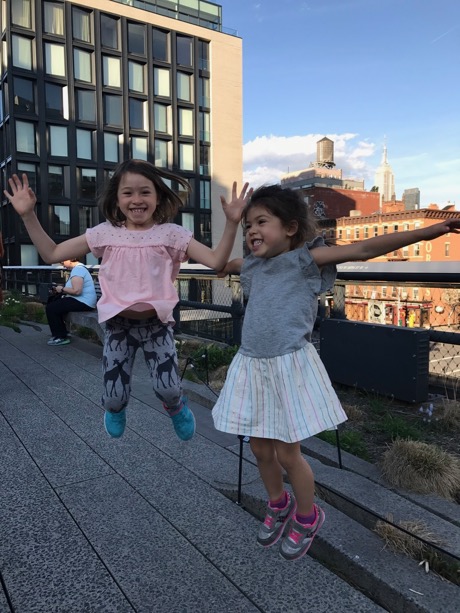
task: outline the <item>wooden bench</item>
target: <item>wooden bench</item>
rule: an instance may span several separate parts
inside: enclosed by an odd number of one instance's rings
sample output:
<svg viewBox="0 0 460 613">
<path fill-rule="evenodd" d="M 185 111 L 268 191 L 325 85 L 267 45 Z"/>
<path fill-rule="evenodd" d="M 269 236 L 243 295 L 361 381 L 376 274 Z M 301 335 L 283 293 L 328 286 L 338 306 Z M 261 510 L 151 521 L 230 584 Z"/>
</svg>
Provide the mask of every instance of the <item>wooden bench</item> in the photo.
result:
<svg viewBox="0 0 460 613">
<path fill-rule="evenodd" d="M 104 331 L 98 320 L 98 315 L 96 309 L 89 311 L 73 311 L 68 313 L 66 317 L 66 322 L 71 333 L 73 325 L 87 328 L 96 333 L 101 343 L 103 343 Z M 101 291 L 99 281 L 95 279 L 94 283 L 96 292 L 97 300 L 101 297 Z"/>
</svg>

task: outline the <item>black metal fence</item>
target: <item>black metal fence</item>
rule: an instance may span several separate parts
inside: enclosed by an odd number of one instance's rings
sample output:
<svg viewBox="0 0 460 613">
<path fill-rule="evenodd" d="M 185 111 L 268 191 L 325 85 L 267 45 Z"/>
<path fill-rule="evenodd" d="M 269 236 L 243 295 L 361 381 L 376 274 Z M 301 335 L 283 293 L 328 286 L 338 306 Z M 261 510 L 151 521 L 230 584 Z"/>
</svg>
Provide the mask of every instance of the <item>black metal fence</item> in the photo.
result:
<svg viewBox="0 0 460 613">
<path fill-rule="evenodd" d="M 427 375 L 421 372 L 420 380 L 428 377 L 430 389 L 455 395 L 459 384 L 460 366 L 460 277 L 458 273 L 460 263 L 425 263 L 419 266 L 409 262 L 383 264 L 364 262 L 338 266 L 337 281 L 331 293 L 320 297 L 317 322 L 312 340 L 321 354 L 321 337 L 331 332 L 320 333 L 322 320 L 329 319 L 346 320 L 364 328 L 365 334 L 374 352 L 384 352 L 372 339 L 383 327 L 392 332 L 394 339 L 410 339 L 409 331 L 417 332 L 424 331 L 429 343 Z M 244 307 L 238 275 L 220 279 L 210 271 L 188 266 L 181 270 L 176 283 L 180 301 L 175 310 L 176 328 L 183 333 L 233 345 L 240 345 Z M 25 267 L 8 267 L 4 268 L 4 289 L 17 291 L 23 294 L 37 297 L 42 303 L 47 300 L 49 283 L 62 281 L 67 273 L 61 266 Z M 396 373 L 403 378 L 410 370 L 409 366 L 416 358 L 411 351 L 411 342 L 398 346 L 398 356 L 389 350 L 384 358 L 380 376 L 387 379 L 395 364 L 405 363 L 407 368 L 399 368 Z M 375 360 L 370 359 L 360 363 L 360 368 L 374 368 Z M 358 357 L 359 349 L 355 343 L 349 349 L 349 355 Z M 89 268 L 94 278 L 98 276 L 98 265 Z M 413 385 L 414 376 L 407 375 L 408 385 Z M 407 355 L 401 356 L 401 351 L 407 351 Z"/>
</svg>

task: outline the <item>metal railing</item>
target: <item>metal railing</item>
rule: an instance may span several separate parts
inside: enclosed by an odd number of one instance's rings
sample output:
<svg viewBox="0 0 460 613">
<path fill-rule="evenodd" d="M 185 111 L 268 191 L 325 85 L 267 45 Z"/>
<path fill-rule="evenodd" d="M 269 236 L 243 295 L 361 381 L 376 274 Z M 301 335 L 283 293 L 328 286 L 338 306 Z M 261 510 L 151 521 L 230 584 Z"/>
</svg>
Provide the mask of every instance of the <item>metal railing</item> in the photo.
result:
<svg viewBox="0 0 460 613">
<path fill-rule="evenodd" d="M 458 273 L 460 262 L 447 265 L 428 263 L 422 265 L 389 263 L 385 264 L 365 262 L 339 265 L 337 280 L 332 292 L 320 297 L 316 330 L 312 340 L 320 353 L 321 349 L 318 329 L 322 318 L 344 319 L 359 322 L 427 330 L 429 334 L 430 348 L 429 382 L 431 388 L 455 394 L 460 381 L 460 277 Z M 238 274 L 222 279 L 203 267 L 187 265 L 182 268 L 176 282 L 180 302 L 174 312 L 177 330 L 183 333 L 233 345 L 240 345 L 244 306 Z M 66 272 L 62 266 L 11 267 L 5 266 L 4 271 L 4 289 L 17 291 L 45 302 L 50 282 L 62 282 Z M 99 266 L 89 266 L 90 273 L 97 279 Z"/>
</svg>

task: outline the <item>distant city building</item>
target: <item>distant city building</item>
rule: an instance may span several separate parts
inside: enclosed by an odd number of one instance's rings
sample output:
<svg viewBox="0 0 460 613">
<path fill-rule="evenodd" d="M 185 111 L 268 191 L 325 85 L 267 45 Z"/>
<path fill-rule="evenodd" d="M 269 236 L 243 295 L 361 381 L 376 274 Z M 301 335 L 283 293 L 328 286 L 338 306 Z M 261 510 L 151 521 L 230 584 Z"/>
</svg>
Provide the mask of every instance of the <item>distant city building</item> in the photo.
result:
<svg viewBox="0 0 460 613">
<path fill-rule="evenodd" d="M 0 18 L 2 41 L 0 48 L 0 163 L 3 189 L 12 174 L 26 172 L 38 198 L 37 213 L 45 230 L 56 243 L 83 233 L 101 220 L 96 203 L 98 193 L 118 162 L 131 158 L 147 159 L 158 167 L 178 173 L 189 181 L 194 191 L 175 221 L 191 230 L 196 238 L 210 246 L 219 242 L 226 221 L 218 197 L 243 175 L 242 149 L 242 40 L 232 33 L 222 31 L 222 6 L 205 0 L 181 2 L 169 0 L 138 2 L 130 0 L 12 0 L 2 0 Z M 40 264 L 40 260 L 18 216 L 3 196 L 0 200 L 0 224 L 6 251 L 4 263 L 27 266 Z M 90 254 L 85 263 L 94 263 Z"/>
<path fill-rule="evenodd" d="M 404 201 L 404 206 L 405 210 L 415 210 L 420 208 L 420 192 L 419 188 L 410 188 L 404 190 L 402 197 L 403 203 Z"/>
<path fill-rule="evenodd" d="M 382 160 L 380 165 L 377 169 L 375 176 L 375 185 L 378 189 L 380 196 L 380 202 L 381 204 L 386 201 L 395 200 L 395 188 L 393 172 L 387 158 L 387 148 L 385 143 L 383 150 Z"/>
</svg>

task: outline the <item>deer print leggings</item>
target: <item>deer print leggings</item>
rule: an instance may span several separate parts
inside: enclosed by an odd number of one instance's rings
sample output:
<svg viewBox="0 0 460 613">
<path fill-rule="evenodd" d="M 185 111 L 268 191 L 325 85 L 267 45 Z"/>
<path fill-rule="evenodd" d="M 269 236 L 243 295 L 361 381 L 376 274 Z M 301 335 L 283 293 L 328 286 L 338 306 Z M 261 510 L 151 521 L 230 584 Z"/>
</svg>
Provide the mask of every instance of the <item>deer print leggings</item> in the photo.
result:
<svg viewBox="0 0 460 613">
<path fill-rule="evenodd" d="M 181 402 L 182 388 L 179 373 L 174 339 L 171 327 L 165 324 L 156 318 L 142 320 L 128 319 L 120 316 L 116 316 L 106 322 L 102 364 L 104 389 L 102 399 L 102 403 L 105 410 L 116 413 L 125 408 L 129 400 L 131 388 L 131 374 L 136 352 L 140 347 L 143 351 L 145 361 L 149 370 L 155 395 L 171 410 L 178 408 Z"/>
</svg>

